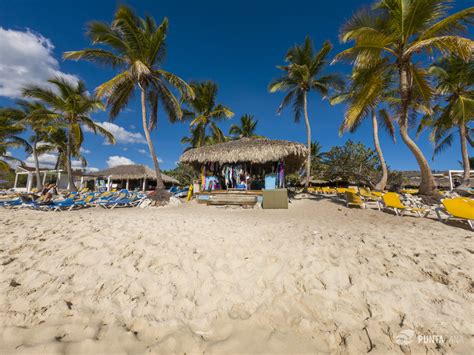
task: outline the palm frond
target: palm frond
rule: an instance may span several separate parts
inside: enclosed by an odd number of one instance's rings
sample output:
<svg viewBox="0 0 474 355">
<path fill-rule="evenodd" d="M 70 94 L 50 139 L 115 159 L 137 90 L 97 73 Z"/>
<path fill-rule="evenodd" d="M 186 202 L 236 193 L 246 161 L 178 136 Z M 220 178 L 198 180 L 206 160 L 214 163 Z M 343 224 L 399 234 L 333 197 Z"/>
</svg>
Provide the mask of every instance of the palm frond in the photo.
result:
<svg viewBox="0 0 474 355">
<path fill-rule="evenodd" d="M 443 36 L 447 35 L 460 34 L 466 32 L 467 27 L 464 23 L 471 26 L 474 21 L 474 7 L 469 7 L 469 8 L 462 10 L 443 19 L 435 23 L 425 30 L 420 36 L 420 40 L 424 40 L 436 36 Z"/>
<path fill-rule="evenodd" d="M 392 118 L 386 109 L 382 109 L 378 111 L 378 116 L 382 119 L 378 120 L 378 121 L 384 130 L 389 134 L 393 141 L 394 142 L 396 142 L 394 119 Z"/>
</svg>

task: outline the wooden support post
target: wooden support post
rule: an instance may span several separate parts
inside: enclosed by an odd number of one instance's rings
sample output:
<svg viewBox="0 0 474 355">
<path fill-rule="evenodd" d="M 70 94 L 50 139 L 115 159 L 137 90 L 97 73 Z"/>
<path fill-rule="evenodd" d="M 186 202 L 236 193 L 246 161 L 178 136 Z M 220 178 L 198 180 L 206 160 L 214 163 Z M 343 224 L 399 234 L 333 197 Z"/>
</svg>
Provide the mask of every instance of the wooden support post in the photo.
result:
<svg viewBox="0 0 474 355">
<path fill-rule="evenodd" d="M 15 175 L 14 188 L 13 186 L 14 190 L 17 188 L 18 178 L 19 174 L 17 172 Z"/>
<path fill-rule="evenodd" d="M 32 173 L 28 173 L 27 178 L 27 191 L 28 193 L 31 192 L 33 180 L 33 175 Z"/>
</svg>

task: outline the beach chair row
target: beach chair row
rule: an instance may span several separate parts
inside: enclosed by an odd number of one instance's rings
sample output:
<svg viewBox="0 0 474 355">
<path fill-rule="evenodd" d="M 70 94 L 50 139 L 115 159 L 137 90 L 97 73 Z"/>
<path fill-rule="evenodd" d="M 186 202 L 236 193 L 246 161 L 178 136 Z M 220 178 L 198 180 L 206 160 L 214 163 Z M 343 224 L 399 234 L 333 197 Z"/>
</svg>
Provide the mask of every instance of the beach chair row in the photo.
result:
<svg viewBox="0 0 474 355">
<path fill-rule="evenodd" d="M 90 207 L 101 207 L 105 209 L 113 209 L 117 207 L 131 207 L 138 206 L 145 203 L 148 198 L 146 194 L 139 192 L 131 192 L 124 190 L 99 193 L 93 192 L 72 192 L 68 194 L 62 199 L 56 199 L 47 203 L 43 201 L 44 197 L 42 196 L 35 200 L 26 199 L 22 196 L 9 200 L 0 202 L 0 206 L 11 208 L 26 208 L 44 211 L 68 211 Z"/>
<path fill-rule="evenodd" d="M 413 195 L 417 190 L 407 190 L 403 193 L 370 191 L 370 189 L 361 187 L 341 188 L 323 188 L 313 188 L 313 192 L 331 196 L 339 199 L 344 202 L 347 207 L 357 207 L 361 208 L 374 207 L 381 211 L 388 210 L 392 211 L 398 216 L 402 216 L 409 212 L 418 217 L 427 217 L 431 214 L 435 214 L 440 221 L 445 222 L 452 220 L 462 221 L 468 224 L 473 231 L 474 229 L 474 199 L 467 197 L 454 197 L 442 199 L 438 205 L 432 206 L 425 205 L 420 198 Z"/>
</svg>

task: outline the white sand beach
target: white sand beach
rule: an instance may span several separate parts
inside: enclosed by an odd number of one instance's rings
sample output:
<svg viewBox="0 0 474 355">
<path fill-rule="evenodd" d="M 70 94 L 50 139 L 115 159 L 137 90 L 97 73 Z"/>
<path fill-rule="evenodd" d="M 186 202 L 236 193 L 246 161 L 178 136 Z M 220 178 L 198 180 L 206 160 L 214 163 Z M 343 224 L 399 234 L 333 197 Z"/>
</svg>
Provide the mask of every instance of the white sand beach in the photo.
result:
<svg viewBox="0 0 474 355">
<path fill-rule="evenodd" d="M 79 354 L 202 353 L 219 354 L 242 353 L 367 353 L 468 353 L 472 348 L 474 245 L 472 232 L 424 218 L 398 217 L 376 211 L 348 209 L 328 200 L 294 200 L 289 210 L 254 210 L 206 207 L 192 203 L 162 208 L 105 210 L 93 208 L 66 213 L 49 213 L 27 210 L 0 210 L 0 332 L 0 354 Z M 403 329 L 425 336 L 421 342 L 416 337 L 408 344 L 400 347 L 395 339 Z"/>
</svg>

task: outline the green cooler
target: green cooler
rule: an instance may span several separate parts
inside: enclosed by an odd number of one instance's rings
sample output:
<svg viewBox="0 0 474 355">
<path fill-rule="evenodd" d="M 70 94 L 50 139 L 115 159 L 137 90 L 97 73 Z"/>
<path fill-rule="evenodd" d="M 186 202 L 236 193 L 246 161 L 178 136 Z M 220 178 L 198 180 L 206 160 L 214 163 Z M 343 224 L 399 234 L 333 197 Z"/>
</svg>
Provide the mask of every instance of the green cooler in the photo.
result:
<svg viewBox="0 0 474 355">
<path fill-rule="evenodd" d="M 287 189 L 272 189 L 270 190 L 262 190 L 263 195 L 263 199 L 262 204 L 263 209 L 288 209 L 288 194 Z"/>
</svg>

